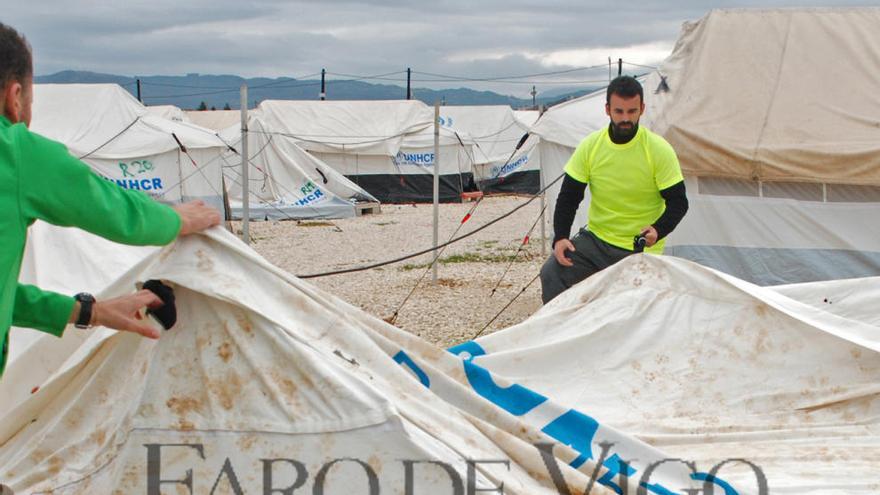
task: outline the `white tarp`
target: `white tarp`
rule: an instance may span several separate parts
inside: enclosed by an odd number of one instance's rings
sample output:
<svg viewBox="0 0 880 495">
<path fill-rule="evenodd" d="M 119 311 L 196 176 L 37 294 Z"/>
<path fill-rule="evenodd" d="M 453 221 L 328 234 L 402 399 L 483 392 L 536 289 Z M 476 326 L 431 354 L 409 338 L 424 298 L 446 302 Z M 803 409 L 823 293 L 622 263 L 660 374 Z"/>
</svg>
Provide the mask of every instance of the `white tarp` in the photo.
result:
<svg viewBox="0 0 880 495">
<path fill-rule="evenodd" d="M 748 464 L 730 463 L 713 473 L 712 468 L 727 459 L 748 459 L 765 475 L 771 493 L 826 494 L 872 493 L 878 481 L 877 375 L 880 365 L 876 305 L 880 279 L 760 288 L 674 257 L 634 256 L 567 291 L 522 324 L 444 352 L 274 268 L 219 228 L 205 236 L 189 237 L 154 254 L 106 289 L 103 296 L 130 292 L 137 281 L 157 277 L 175 285 L 179 323 L 158 342 L 109 331 L 69 332 L 24 352 L 0 382 L 15 408 L 0 416 L 0 481 L 23 493 L 130 493 L 192 486 L 191 493 L 247 493 L 296 488 L 336 493 L 365 490 L 369 493 L 453 493 L 465 483 L 487 490 L 504 483 L 504 494 L 565 493 L 583 493 L 592 474 L 608 495 L 623 482 L 633 494 L 643 482 L 650 493 L 683 495 L 713 474 L 717 494 L 759 493 L 756 475 Z M 37 393 L 10 396 L 5 385 L 14 376 L 23 390 L 39 387 Z M 555 444 L 550 457 L 535 446 L 544 442 Z M 675 457 L 693 462 L 694 471 L 674 461 Z M 66 346 L 68 353 L 50 352 L 52 346 Z M 600 460 L 608 471 L 592 472 Z"/>
<path fill-rule="evenodd" d="M 103 84 L 67 84 L 63 85 L 39 84 L 34 86 L 35 93 L 31 129 L 35 132 L 65 144 L 71 154 L 88 163 L 97 173 L 125 188 L 140 190 L 163 202 L 178 202 L 196 199 L 202 199 L 223 211 L 220 155 L 225 147 L 218 137 L 208 130 L 183 122 L 170 121 L 152 114 L 119 85 Z"/>
<path fill-rule="evenodd" d="M 745 458 L 763 471 L 772 494 L 875 494 L 880 483 L 880 386 L 877 379 L 880 372 L 880 277 L 762 288 L 675 257 L 633 256 L 565 292 L 521 324 L 468 343 L 477 364 L 540 393 L 590 413 L 595 420 L 636 436 L 672 456 L 695 461 L 698 469 L 706 469 L 728 459 Z M 730 484 L 755 487 L 755 475 L 748 466 L 731 462 L 717 474 Z"/>
<path fill-rule="evenodd" d="M 330 218 L 345 218 L 356 216 L 355 202 L 378 202 L 372 196 L 341 174 L 295 144 L 293 139 L 282 135 L 265 132 L 265 127 L 258 115 L 251 115 L 248 125 L 249 183 L 249 210 L 251 219 Z M 220 137 L 232 147 L 223 156 L 225 178 L 233 219 L 242 217 L 241 135 L 240 126 L 231 126 Z"/>
<path fill-rule="evenodd" d="M 188 237 L 149 257 L 101 293 L 100 298 L 130 292 L 137 281 L 156 277 L 174 285 L 178 304 L 178 325 L 157 342 L 111 331 L 67 332 L 63 338 L 30 348 L 10 365 L 14 377 L 39 390 L 25 397 L 12 397 L 15 407 L 0 418 L 0 480 L 20 493 L 50 491 L 57 493 L 157 492 L 162 487 L 183 489 L 188 482 L 191 493 L 249 493 L 302 487 L 320 493 L 371 492 L 462 493 L 463 486 L 487 490 L 504 484 L 503 494 L 559 493 L 560 488 L 583 494 L 591 474 L 608 487 L 628 482 L 615 476 L 619 458 L 639 458 L 631 464 L 640 475 L 650 475 L 647 465 L 664 457 L 662 453 L 553 399 L 543 398 L 482 370 L 463 352 L 446 353 L 276 269 L 226 233 L 217 229 L 207 235 Z M 647 483 L 657 487 L 698 487 L 685 468 L 671 464 L 658 467 Z M 19 371 L 43 367 L 51 372 L 47 381 Z M 519 400 L 509 400 L 510 393 L 539 405 L 537 410 L 522 411 Z M 50 344 L 74 349 L 69 358 L 57 352 L 47 359 Z M 611 471 L 593 473 L 597 462 L 604 462 Z M 598 443 L 612 440 L 614 457 Z M 629 491 L 636 493 L 638 477 L 629 477 Z M 607 488 L 590 492 L 611 494 Z"/>
</svg>

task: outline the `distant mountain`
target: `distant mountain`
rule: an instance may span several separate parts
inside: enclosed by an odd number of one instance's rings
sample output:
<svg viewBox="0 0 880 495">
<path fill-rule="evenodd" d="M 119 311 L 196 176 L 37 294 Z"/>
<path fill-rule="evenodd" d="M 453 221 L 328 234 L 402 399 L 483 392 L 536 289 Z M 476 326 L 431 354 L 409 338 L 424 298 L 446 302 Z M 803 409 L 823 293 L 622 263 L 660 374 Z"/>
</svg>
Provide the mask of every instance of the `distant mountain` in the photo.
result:
<svg viewBox="0 0 880 495">
<path fill-rule="evenodd" d="M 249 107 L 253 108 L 258 102 L 268 99 L 297 100 L 317 100 L 320 92 L 320 80 L 298 80 L 291 78 L 244 78 L 233 75 L 212 75 L 190 74 L 183 76 L 150 76 L 132 77 L 81 71 L 63 71 L 54 74 L 36 77 L 35 82 L 40 84 L 103 83 L 117 83 L 137 97 L 139 78 L 142 101 L 148 105 L 174 105 L 184 109 L 198 109 L 203 102 L 207 108 L 224 109 L 227 105 L 232 109 L 238 109 L 240 101 L 239 89 L 243 83 L 247 83 Z M 423 88 L 413 88 L 413 97 L 430 105 L 437 101 L 449 105 L 509 105 L 514 108 L 531 108 L 533 101 L 487 91 L 477 91 L 466 88 L 435 90 Z M 383 100 L 404 98 L 406 90 L 400 86 L 348 80 L 338 81 L 328 78 L 326 82 L 326 99 L 331 100 Z M 593 87 L 562 94 L 554 91 L 553 95 L 537 97 L 537 104 L 548 106 L 590 92 Z"/>
</svg>

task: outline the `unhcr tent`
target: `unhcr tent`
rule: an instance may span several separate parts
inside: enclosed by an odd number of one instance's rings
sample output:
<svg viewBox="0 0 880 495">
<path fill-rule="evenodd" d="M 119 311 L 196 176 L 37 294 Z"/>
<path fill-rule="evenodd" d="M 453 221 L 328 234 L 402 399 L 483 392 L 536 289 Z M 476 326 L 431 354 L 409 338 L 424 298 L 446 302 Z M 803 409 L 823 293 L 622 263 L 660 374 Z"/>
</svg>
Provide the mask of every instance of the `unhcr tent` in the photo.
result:
<svg viewBox="0 0 880 495">
<path fill-rule="evenodd" d="M 148 113 L 165 119 L 180 122 L 185 122 L 192 123 L 186 113 L 178 107 L 173 105 L 152 105 L 146 107 Z"/>
<path fill-rule="evenodd" d="M 249 165 L 248 177 L 249 205 L 249 218 L 257 220 L 267 219 L 340 218 L 354 217 L 358 213 L 357 208 L 366 205 L 379 206 L 375 198 L 335 170 L 298 146 L 292 138 L 267 132 L 259 114 L 252 114 L 249 119 L 248 145 Z M 241 125 L 228 128 L 220 137 L 230 146 L 223 156 L 225 178 L 233 218 L 242 219 L 243 181 L 241 170 Z"/>
<path fill-rule="evenodd" d="M 254 113 L 259 115 L 264 125 L 264 132 L 293 138 L 297 144 L 347 177 L 382 202 L 430 202 L 433 196 L 434 139 L 433 130 L 433 110 L 419 101 L 263 101 Z M 466 189 L 472 180 L 473 143 L 466 136 L 444 129 L 440 137 L 440 201 L 460 201 L 460 193 Z"/>
<path fill-rule="evenodd" d="M 876 115 L 880 115 L 880 104 L 876 97 L 876 74 L 870 70 L 880 55 L 880 44 L 868 42 L 880 23 L 879 8 L 715 10 L 699 21 L 686 24 L 671 56 L 644 81 L 647 111 L 643 123 L 666 138 L 676 150 L 686 177 L 691 210 L 667 242 L 667 253 L 687 258 L 763 285 L 880 275 L 880 240 L 869 228 L 880 213 L 880 129 Z M 562 129 L 578 130 L 557 141 L 557 159 L 541 151 L 547 181 L 561 173 L 565 147 L 575 147 L 574 136 L 591 128 L 590 118 L 576 119 L 561 112 L 590 104 L 594 115 L 602 111 L 599 95 L 591 95 L 548 111 L 535 127 L 543 142 L 567 134 Z"/>
<path fill-rule="evenodd" d="M 177 202 L 201 199 L 223 211 L 220 155 L 225 147 L 218 137 L 209 131 L 184 122 L 175 122 L 153 115 L 126 91 L 117 85 L 103 84 L 95 85 L 73 84 L 65 85 L 34 85 L 34 97 L 32 130 L 66 145 L 70 153 L 89 164 L 100 175 L 124 188 L 140 190 L 163 202 Z"/>
<path fill-rule="evenodd" d="M 474 177 L 479 189 L 485 193 L 517 193 L 536 194 L 540 189 L 540 161 L 536 148 L 538 137 L 528 136 L 528 127 L 519 120 L 509 106 L 494 106 L 445 106 L 441 108 L 441 124 L 445 127 L 466 133 L 475 141 Z"/>
</svg>

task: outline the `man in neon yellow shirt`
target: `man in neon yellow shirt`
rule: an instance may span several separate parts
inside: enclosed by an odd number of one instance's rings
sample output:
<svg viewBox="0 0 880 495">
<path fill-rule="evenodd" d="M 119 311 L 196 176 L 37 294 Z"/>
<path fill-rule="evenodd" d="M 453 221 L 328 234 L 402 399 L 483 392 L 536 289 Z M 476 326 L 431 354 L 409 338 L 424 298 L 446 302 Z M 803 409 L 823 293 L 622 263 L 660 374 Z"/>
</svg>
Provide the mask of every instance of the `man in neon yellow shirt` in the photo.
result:
<svg viewBox="0 0 880 495">
<path fill-rule="evenodd" d="M 564 168 L 565 173 L 554 213 L 553 255 L 546 261 L 541 270 L 542 298 L 545 304 L 568 288 L 633 253 L 636 248 L 633 241 L 641 236 L 644 240 L 645 252 L 661 254 L 665 238 L 680 222 L 688 208 L 685 188 L 678 160 L 673 149 L 664 139 L 639 125 L 639 119 L 644 111 L 643 92 L 640 82 L 629 76 L 620 76 L 609 84 L 606 95 L 606 112 L 611 121 L 608 127 L 591 133 L 580 143 Z M 578 206 L 583 199 L 587 183 L 590 187 L 591 195 L 587 226 L 570 240 L 569 235 Z"/>
<path fill-rule="evenodd" d="M 29 131 L 31 117 L 33 70 L 31 51 L 25 39 L 13 29 L 0 23 L 0 211 L 0 277 L 4 278 L 0 291 L 0 376 L 6 366 L 9 326 L 31 327 L 60 337 L 69 322 L 83 328 L 96 325 L 158 338 L 158 332 L 137 317 L 142 308 L 161 306 L 161 300 L 150 291 L 143 290 L 127 296 L 98 301 L 86 294 L 78 294 L 77 298 L 41 290 L 37 287 L 17 283 L 28 226 L 38 219 L 60 226 L 75 226 L 116 242 L 137 245 L 165 245 L 178 237 L 220 224 L 220 213 L 199 201 L 171 207 L 156 202 L 141 192 L 125 190 L 101 178 L 86 165 L 69 154 L 64 146 Z"/>
</svg>

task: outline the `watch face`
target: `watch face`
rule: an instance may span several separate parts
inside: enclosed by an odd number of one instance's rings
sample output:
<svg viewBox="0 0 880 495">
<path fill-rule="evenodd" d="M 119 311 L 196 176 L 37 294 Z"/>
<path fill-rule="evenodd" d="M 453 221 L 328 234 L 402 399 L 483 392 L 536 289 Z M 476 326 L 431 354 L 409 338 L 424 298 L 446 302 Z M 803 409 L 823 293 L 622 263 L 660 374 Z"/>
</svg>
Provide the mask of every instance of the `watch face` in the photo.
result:
<svg viewBox="0 0 880 495">
<path fill-rule="evenodd" d="M 83 292 L 85 293 L 80 293 L 75 295 L 74 297 L 77 301 L 84 302 L 94 302 L 95 300 L 94 296 L 88 293 Z"/>
</svg>

